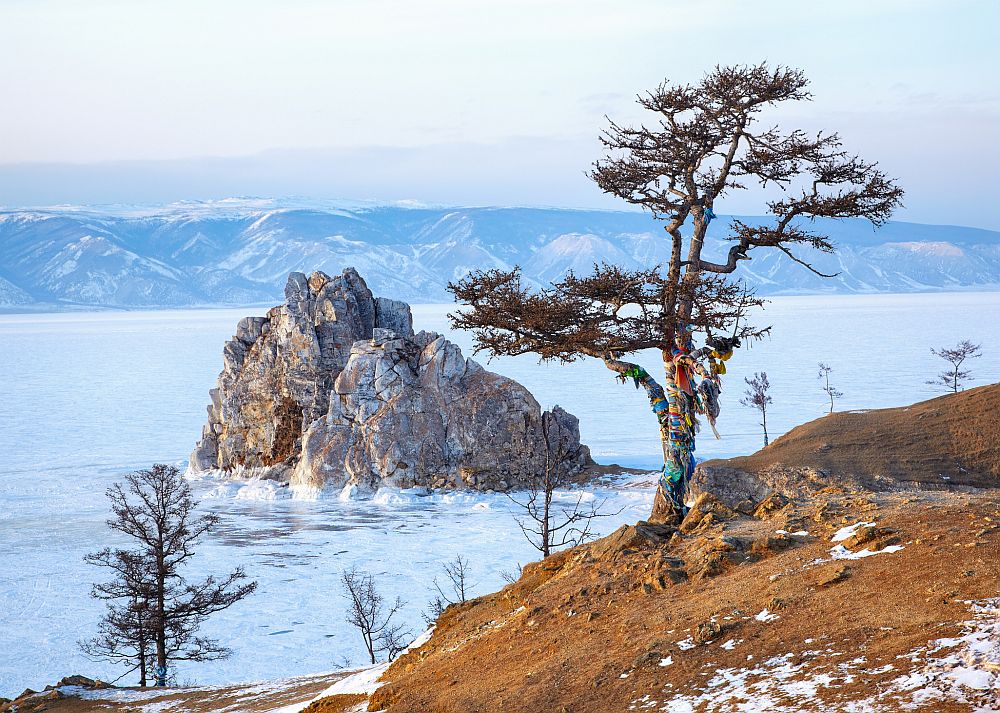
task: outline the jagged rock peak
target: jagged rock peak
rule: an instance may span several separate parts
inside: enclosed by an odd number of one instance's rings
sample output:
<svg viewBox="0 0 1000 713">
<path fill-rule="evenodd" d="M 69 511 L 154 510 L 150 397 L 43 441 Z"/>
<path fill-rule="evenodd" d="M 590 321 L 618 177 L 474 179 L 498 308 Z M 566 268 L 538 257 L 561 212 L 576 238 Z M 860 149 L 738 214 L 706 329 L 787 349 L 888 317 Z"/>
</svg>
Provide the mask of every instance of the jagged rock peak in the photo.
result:
<svg viewBox="0 0 1000 713">
<path fill-rule="evenodd" d="M 558 407 L 544 414 L 526 388 L 463 357 L 460 348 L 434 332 L 414 334 L 409 304 L 373 295 L 358 272 L 350 267 L 335 279 L 321 272 L 290 274 L 285 290 L 285 303 L 268 311 L 267 316 L 241 319 L 233 339 L 224 346 L 224 368 L 211 394 L 207 424 L 190 460 L 192 471 L 220 469 L 275 478 L 310 487 L 355 485 L 370 490 L 385 482 L 402 486 L 419 485 L 505 489 L 525 482 L 556 457 L 567 471 L 575 472 L 592 463 L 587 447 L 580 444 L 578 420 Z"/>
</svg>

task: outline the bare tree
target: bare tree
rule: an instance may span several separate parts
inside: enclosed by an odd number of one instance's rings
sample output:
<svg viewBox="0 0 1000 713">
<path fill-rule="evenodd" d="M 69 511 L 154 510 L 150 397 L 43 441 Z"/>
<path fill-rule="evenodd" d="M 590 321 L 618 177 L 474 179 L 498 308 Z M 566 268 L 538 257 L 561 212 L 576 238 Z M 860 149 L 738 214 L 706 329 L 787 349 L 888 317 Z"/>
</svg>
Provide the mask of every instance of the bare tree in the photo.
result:
<svg viewBox="0 0 1000 713">
<path fill-rule="evenodd" d="M 474 331 L 477 349 L 496 355 L 538 354 L 544 360 L 572 361 L 585 355 L 603 360 L 609 369 L 643 386 L 659 421 L 665 464 L 652 515 L 654 521 L 675 521 L 683 516 L 686 487 L 693 470 L 697 415 L 703 413 L 714 426 L 722 363 L 741 342 L 764 332 L 741 324 L 741 317 L 762 302 L 727 278 L 755 249 L 774 250 L 822 276 L 797 250 L 833 251 L 828 237 L 812 229 L 814 218 L 864 218 L 879 227 L 900 203 L 904 192 L 876 165 L 846 152 L 838 135 L 757 125 L 758 114 L 773 105 L 810 99 L 801 70 L 763 65 L 714 68 L 696 84 L 663 84 L 637 100 L 656 117 L 654 125 L 631 127 L 611 122 L 601 139 L 609 155 L 596 163 L 590 177 L 606 192 L 645 209 L 662 222 L 672 255 L 664 268 L 632 270 L 607 264 L 598 266 L 588 278 L 571 274 L 538 294 L 522 287 L 519 269 L 476 272 L 448 287 L 464 307 L 451 316 L 453 327 Z M 724 261 L 714 262 L 703 256 L 706 234 L 720 200 L 752 182 L 782 188 L 786 197 L 768 203 L 770 218 L 758 224 L 733 219 L 727 237 L 733 242 Z M 620 358 L 645 349 L 660 350 L 665 372 L 662 386 L 642 367 Z M 692 341 L 697 332 L 706 335 L 706 347 L 696 348 Z M 701 376 L 704 392 L 694 383 Z"/>
<path fill-rule="evenodd" d="M 343 571 L 341 578 L 342 592 L 348 603 L 349 607 L 346 619 L 347 623 L 356 628 L 362 636 L 371 664 L 377 663 L 379 655 L 385 654 L 390 661 L 405 649 L 410 633 L 402 624 L 394 623 L 393 619 L 405 604 L 398 596 L 393 604 L 387 605 L 382 595 L 377 591 L 372 574 L 352 569 Z"/>
<path fill-rule="evenodd" d="M 843 393 L 830 385 L 830 374 L 833 368 L 826 364 L 821 362 L 817 365 L 819 369 L 818 378 L 823 381 L 822 389 L 827 395 L 829 399 L 829 413 L 833 413 L 835 399 L 842 397 Z"/>
<path fill-rule="evenodd" d="M 517 582 L 522 573 L 522 567 L 520 563 L 517 563 L 515 571 L 505 570 L 501 570 L 500 575 L 503 580 L 509 584 L 513 584 Z"/>
<path fill-rule="evenodd" d="M 124 483 L 116 483 L 107 492 L 114 517 L 106 521 L 110 528 L 135 540 L 137 547 L 131 550 L 106 548 L 86 556 L 86 562 L 113 570 L 116 579 L 93 586 L 92 596 L 109 602 L 107 613 L 100 623 L 97 637 L 80 643 L 82 650 L 93 658 L 132 665 L 140 671 L 140 685 L 145 686 L 150 668 L 155 666 L 155 681 L 158 686 L 166 685 L 168 665 L 175 661 L 208 661 L 227 657 L 231 652 L 214 640 L 195 635 L 201 624 L 212 614 L 227 608 L 256 590 L 256 582 L 247 583 L 242 567 L 219 579 L 211 575 L 193 585 L 181 575 L 181 568 L 194 554 L 193 545 L 219 522 L 217 514 L 194 516 L 195 503 L 189 486 L 176 467 L 156 463 L 151 469 L 126 474 Z"/>
<path fill-rule="evenodd" d="M 115 581 L 94 585 L 91 596 L 108 602 L 106 614 L 99 623 L 97 636 L 78 644 L 89 658 L 130 666 L 126 674 L 138 668 L 141 688 L 147 686 L 150 672 L 155 671 L 154 636 L 152 629 L 153 607 L 153 585 L 149 575 L 149 568 L 143 558 L 127 551 L 119 550 L 112 556 L 104 551 L 85 556 L 85 560 L 90 563 L 115 569 L 119 575 Z"/>
<path fill-rule="evenodd" d="M 557 489 L 568 487 L 572 482 L 564 465 L 568 457 L 568 447 L 572 440 L 572 435 L 565 431 L 557 418 L 550 412 L 545 412 L 542 419 L 542 435 L 546 445 L 544 463 L 542 472 L 530 480 L 523 496 L 507 493 L 508 498 L 523 510 L 525 516 L 516 520 L 527 540 L 546 558 L 554 551 L 563 547 L 577 545 L 594 538 L 593 526 L 596 519 L 617 514 L 600 512 L 607 500 L 585 502 L 586 493 L 580 491 L 570 504 L 562 506 L 553 503 Z"/>
<path fill-rule="evenodd" d="M 746 388 L 745 395 L 740 401 L 742 405 L 755 408 L 760 411 L 762 419 L 761 423 L 765 447 L 769 444 L 769 440 L 766 421 L 766 413 L 768 405 L 772 403 L 773 399 L 768 393 L 770 386 L 766 371 L 754 374 L 753 378 L 745 377 Z"/>
<path fill-rule="evenodd" d="M 469 583 L 469 560 L 459 554 L 452 561 L 444 563 L 442 567 L 448 580 L 447 584 L 442 586 L 436 575 L 432 580 L 435 593 L 429 604 L 429 612 L 422 616 L 428 625 L 432 625 L 449 605 L 466 602 Z"/>
<path fill-rule="evenodd" d="M 970 371 L 960 369 L 962 365 L 967 359 L 982 357 L 981 345 L 974 344 L 969 340 L 963 340 L 954 348 L 931 349 L 932 353 L 950 363 L 951 367 L 947 370 L 940 373 L 935 380 L 927 380 L 927 384 L 945 388 L 955 394 L 963 388 L 963 383 L 971 379 L 972 375 Z"/>
</svg>

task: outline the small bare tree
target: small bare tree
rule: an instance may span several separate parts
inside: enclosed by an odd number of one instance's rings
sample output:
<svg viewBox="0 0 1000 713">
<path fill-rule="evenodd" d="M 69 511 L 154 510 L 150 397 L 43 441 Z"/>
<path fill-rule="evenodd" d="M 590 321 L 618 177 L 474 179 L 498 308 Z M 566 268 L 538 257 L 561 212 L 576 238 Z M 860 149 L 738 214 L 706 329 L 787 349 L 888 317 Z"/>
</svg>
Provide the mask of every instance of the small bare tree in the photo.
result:
<svg viewBox="0 0 1000 713">
<path fill-rule="evenodd" d="M 971 379 L 972 375 L 970 371 L 960 369 L 962 365 L 967 359 L 982 357 L 981 345 L 974 344 L 969 340 L 963 340 L 954 348 L 931 349 L 932 353 L 950 363 L 951 367 L 947 370 L 942 372 L 934 379 L 925 383 L 944 388 L 951 392 L 956 393 L 964 388 L 963 383 Z"/>
<path fill-rule="evenodd" d="M 448 581 L 443 587 L 436 575 L 432 580 L 435 593 L 429 604 L 429 612 L 422 615 L 427 625 L 432 625 L 449 605 L 466 602 L 469 585 L 469 560 L 461 555 L 457 555 L 453 560 L 442 565 Z"/>
<path fill-rule="evenodd" d="M 754 373 L 753 378 L 745 377 L 746 388 L 745 395 L 740 401 L 742 405 L 754 408 L 760 411 L 762 419 L 761 423 L 765 447 L 769 444 L 769 440 L 766 421 L 766 413 L 768 405 L 772 403 L 773 399 L 768 393 L 770 386 L 766 372 Z"/>
<path fill-rule="evenodd" d="M 546 558 L 557 549 L 568 546 L 575 546 L 594 538 L 593 527 L 595 519 L 618 514 L 621 510 L 611 513 L 600 512 L 607 500 L 584 502 L 585 493 L 581 491 L 572 504 L 565 506 L 554 505 L 553 500 L 557 489 L 571 485 L 571 480 L 564 465 L 568 457 L 568 447 L 572 440 L 571 434 L 566 433 L 558 420 L 550 411 L 543 415 L 542 426 L 543 439 L 546 445 L 543 470 L 537 477 L 531 480 L 526 491 L 526 500 L 509 493 L 508 497 L 525 512 L 526 517 L 517 519 L 517 523 L 528 541 Z"/>
<path fill-rule="evenodd" d="M 512 571 L 508 570 L 501 570 L 500 575 L 503 580 L 509 584 L 513 584 L 517 582 L 522 573 L 522 567 L 520 563 L 518 563 L 515 570 Z"/>
<path fill-rule="evenodd" d="M 393 622 L 395 615 L 400 611 L 404 604 L 398 596 L 392 605 L 387 605 L 382 595 L 377 591 L 372 574 L 352 569 L 343 571 L 341 578 L 342 591 L 349 605 L 346 621 L 361 633 L 371 664 L 377 663 L 379 654 L 385 654 L 390 661 L 405 649 L 410 632 L 401 624 Z"/>
<path fill-rule="evenodd" d="M 842 397 L 843 393 L 830 385 L 830 374 L 833 369 L 827 364 L 820 362 L 818 365 L 819 369 L 818 378 L 824 382 L 822 389 L 827 395 L 829 399 L 829 413 L 833 413 L 835 399 Z"/>
<path fill-rule="evenodd" d="M 114 516 L 106 522 L 110 528 L 136 541 L 134 550 L 106 548 L 86 556 L 86 562 L 110 569 L 116 576 L 112 581 L 94 585 L 91 596 L 109 602 L 108 611 L 100 623 L 97 636 L 79 644 L 88 657 L 119 663 L 131 664 L 140 672 L 140 685 L 145 686 L 150 669 L 155 666 L 155 681 L 157 686 L 166 686 L 170 661 L 209 661 L 228 657 L 230 651 L 214 640 L 197 636 L 197 630 L 211 614 L 226 609 L 255 590 L 256 582 L 248 582 L 241 567 L 221 578 L 210 576 L 198 583 L 189 583 L 180 572 L 194 554 L 193 545 L 219 522 L 217 514 L 194 516 L 195 502 L 189 486 L 176 467 L 157 463 L 152 468 L 126 474 L 124 483 L 115 483 L 107 492 Z"/>
</svg>

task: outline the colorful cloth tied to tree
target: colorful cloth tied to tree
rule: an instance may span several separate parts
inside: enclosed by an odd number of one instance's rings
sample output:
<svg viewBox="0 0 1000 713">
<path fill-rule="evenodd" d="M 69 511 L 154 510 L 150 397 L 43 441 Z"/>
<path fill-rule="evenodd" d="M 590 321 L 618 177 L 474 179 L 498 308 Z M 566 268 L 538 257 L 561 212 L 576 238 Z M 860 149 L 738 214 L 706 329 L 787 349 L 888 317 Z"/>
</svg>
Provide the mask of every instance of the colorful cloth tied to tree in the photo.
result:
<svg viewBox="0 0 1000 713">
<path fill-rule="evenodd" d="M 733 346 L 738 346 L 738 339 L 712 339 L 709 347 L 693 352 L 689 330 L 681 331 L 668 363 L 668 380 L 662 388 L 644 369 L 636 365 L 610 359 L 607 364 L 617 371 L 622 382 L 630 377 L 637 388 L 641 385 L 645 390 L 660 427 L 664 461 L 659 488 L 664 499 L 681 518 L 687 513 L 684 499 L 695 468 L 695 446 L 699 423 L 696 414 L 704 414 L 715 436 L 720 437 L 714 424 L 720 412 L 719 397 L 720 392 L 719 373 L 725 373 L 723 362 L 731 358 Z M 707 359 L 709 364 L 707 371 L 698 361 L 698 357 Z M 699 375 L 705 377 L 696 385 L 695 378 Z"/>
<path fill-rule="evenodd" d="M 641 385 L 645 390 L 660 427 L 664 458 L 664 465 L 659 484 L 662 494 L 682 517 L 685 513 L 684 497 L 695 465 L 694 452 L 697 421 L 694 415 L 698 403 L 693 390 L 691 394 L 686 393 L 670 383 L 666 391 L 643 368 L 633 365 L 619 374 L 623 381 L 630 377 L 637 388 Z"/>
</svg>

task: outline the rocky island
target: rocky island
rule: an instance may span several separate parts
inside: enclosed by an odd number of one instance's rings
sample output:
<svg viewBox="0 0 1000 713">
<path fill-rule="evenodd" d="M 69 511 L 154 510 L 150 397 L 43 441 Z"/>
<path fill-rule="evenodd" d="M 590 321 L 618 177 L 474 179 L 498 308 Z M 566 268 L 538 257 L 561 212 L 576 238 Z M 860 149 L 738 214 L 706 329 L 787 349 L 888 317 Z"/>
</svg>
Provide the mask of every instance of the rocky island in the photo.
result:
<svg viewBox="0 0 1000 713">
<path fill-rule="evenodd" d="M 285 288 L 285 302 L 262 317 L 243 318 L 222 352 L 224 364 L 208 408 L 208 421 L 190 459 L 191 472 L 219 470 L 238 476 L 278 479 L 297 487 L 352 486 L 371 491 L 382 484 L 503 490 L 523 485 L 556 461 L 566 473 L 578 473 L 593 464 L 587 447 L 580 444 L 578 419 L 557 406 L 545 413 L 527 389 L 513 380 L 488 371 L 438 333 L 413 331 L 409 304 L 373 295 L 358 272 L 350 267 L 340 275 L 291 273 Z"/>
</svg>

